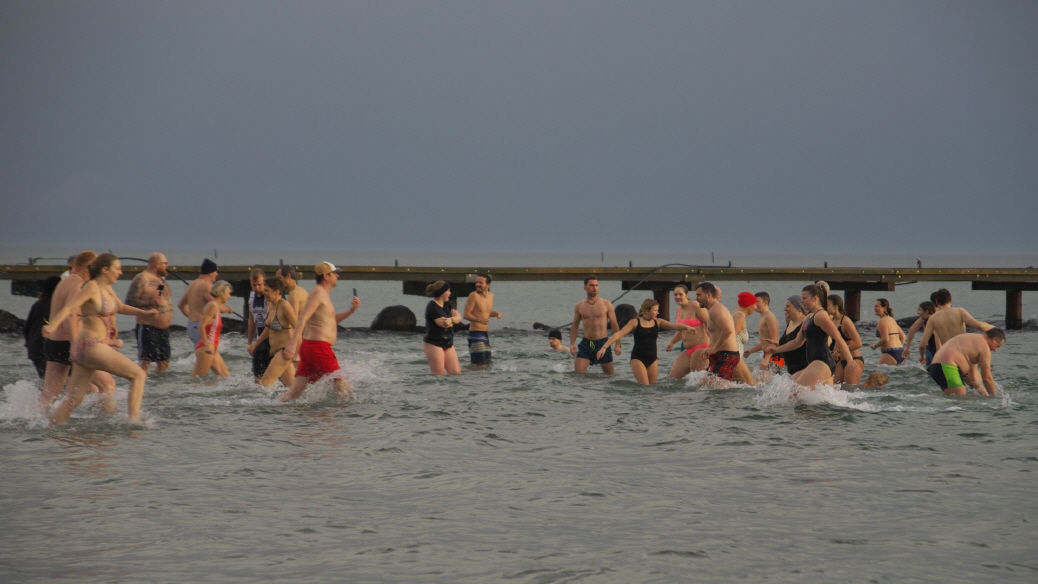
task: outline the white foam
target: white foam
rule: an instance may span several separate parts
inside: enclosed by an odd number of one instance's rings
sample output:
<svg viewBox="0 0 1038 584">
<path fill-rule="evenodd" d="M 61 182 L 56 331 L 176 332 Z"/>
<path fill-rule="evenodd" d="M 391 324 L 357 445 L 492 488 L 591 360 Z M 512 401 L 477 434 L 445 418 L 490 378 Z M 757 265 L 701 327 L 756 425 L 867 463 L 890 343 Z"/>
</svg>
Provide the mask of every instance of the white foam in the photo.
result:
<svg viewBox="0 0 1038 584">
<path fill-rule="evenodd" d="M 31 428 L 46 427 L 49 423 L 40 401 L 40 392 L 35 383 L 24 380 L 19 380 L 12 384 L 5 385 L 3 389 L 7 397 L 6 401 L 0 404 L 0 420 L 6 425 L 14 423 L 26 423 Z"/>
</svg>

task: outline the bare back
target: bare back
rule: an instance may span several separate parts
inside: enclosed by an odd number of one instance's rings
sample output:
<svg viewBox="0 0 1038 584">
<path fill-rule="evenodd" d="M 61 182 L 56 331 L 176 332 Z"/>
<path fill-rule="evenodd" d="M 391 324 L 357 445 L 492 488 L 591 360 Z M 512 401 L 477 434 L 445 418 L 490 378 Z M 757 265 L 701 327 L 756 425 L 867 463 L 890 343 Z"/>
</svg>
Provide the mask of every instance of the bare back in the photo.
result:
<svg viewBox="0 0 1038 584">
<path fill-rule="evenodd" d="M 73 273 L 61 281 L 52 294 L 51 307 L 49 319 L 53 320 L 69 300 L 76 296 L 85 283 L 83 277 Z M 79 330 L 79 314 L 72 314 L 51 336 L 52 341 L 70 341 Z"/>
<path fill-rule="evenodd" d="M 984 340 L 984 336 L 980 334 L 962 334 L 946 341 L 933 358 L 933 363 L 943 363 L 954 364 L 965 374 L 969 374 L 973 366 L 978 364 L 986 356 L 987 361 L 990 361 L 990 350 Z"/>
<path fill-rule="evenodd" d="M 185 292 L 185 296 L 189 313 L 188 318 L 190 322 L 196 322 L 200 321 L 205 307 L 212 299 L 210 295 L 211 283 L 206 280 L 200 278 L 193 281 Z"/>
<path fill-rule="evenodd" d="M 308 291 L 303 288 L 297 283 L 293 289 L 288 294 L 287 299 L 291 305 L 296 315 L 300 315 L 308 299 L 309 295 Z"/>
</svg>

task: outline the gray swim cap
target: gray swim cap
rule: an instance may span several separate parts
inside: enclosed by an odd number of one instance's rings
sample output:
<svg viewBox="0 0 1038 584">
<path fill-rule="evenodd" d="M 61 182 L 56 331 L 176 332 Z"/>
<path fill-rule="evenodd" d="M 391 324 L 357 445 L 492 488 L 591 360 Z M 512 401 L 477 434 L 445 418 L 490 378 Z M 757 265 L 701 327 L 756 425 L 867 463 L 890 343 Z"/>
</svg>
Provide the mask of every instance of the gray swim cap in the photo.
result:
<svg viewBox="0 0 1038 584">
<path fill-rule="evenodd" d="M 806 314 L 805 310 L 802 304 L 801 295 L 792 295 L 786 299 L 794 306 L 795 310 L 796 309 L 800 312 Z"/>
</svg>

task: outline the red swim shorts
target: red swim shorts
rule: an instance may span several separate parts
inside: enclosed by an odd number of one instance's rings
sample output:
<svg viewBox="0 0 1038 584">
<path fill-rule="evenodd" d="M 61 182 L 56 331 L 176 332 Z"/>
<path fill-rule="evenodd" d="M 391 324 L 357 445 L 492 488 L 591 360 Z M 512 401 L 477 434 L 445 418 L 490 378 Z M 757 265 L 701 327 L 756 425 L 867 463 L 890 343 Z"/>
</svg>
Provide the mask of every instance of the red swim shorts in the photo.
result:
<svg viewBox="0 0 1038 584">
<path fill-rule="evenodd" d="M 740 361 L 739 353 L 732 351 L 718 351 L 709 356 L 709 371 L 719 377 L 728 380 L 734 380 L 734 372 Z"/>
<path fill-rule="evenodd" d="M 298 353 L 300 361 L 296 371 L 296 376 L 305 376 L 312 384 L 324 376 L 340 369 L 338 361 L 329 343 L 321 341 L 302 340 Z"/>
<path fill-rule="evenodd" d="M 780 367 L 785 367 L 785 363 L 784 358 L 778 355 L 771 355 L 770 362 Z"/>
</svg>

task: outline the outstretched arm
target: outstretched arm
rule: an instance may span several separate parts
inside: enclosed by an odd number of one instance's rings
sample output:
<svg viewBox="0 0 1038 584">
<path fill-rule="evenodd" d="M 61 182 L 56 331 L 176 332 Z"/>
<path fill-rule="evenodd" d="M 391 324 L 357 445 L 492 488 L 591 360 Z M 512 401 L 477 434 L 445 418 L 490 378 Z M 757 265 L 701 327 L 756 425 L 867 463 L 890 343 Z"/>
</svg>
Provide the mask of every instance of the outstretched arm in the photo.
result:
<svg viewBox="0 0 1038 584">
<path fill-rule="evenodd" d="M 609 338 L 599 349 L 597 355 L 600 360 L 607 350 L 609 346 L 619 341 L 619 339 L 633 331 L 634 327 L 638 325 L 638 318 L 633 318 L 623 328 Z"/>
<path fill-rule="evenodd" d="M 986 331 L 994 328 L 994 326 L 983 322 L 978 321 L 964 309 L 959 308 L 961 316 L 964 323 L 972 328 L 981 330 L 982 331 Z"/>
</svg>

